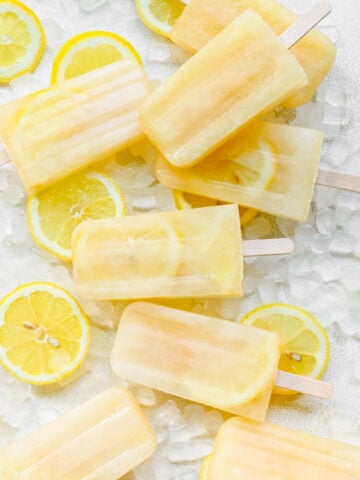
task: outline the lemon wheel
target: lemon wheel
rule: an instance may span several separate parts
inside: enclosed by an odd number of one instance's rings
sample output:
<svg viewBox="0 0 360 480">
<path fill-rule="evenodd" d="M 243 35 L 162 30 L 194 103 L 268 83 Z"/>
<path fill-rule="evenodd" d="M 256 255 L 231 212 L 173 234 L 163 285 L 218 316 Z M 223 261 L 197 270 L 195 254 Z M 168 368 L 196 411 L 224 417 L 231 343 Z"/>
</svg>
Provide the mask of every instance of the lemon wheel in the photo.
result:
<svg viewBox="0 0 360 480">
<path fill-rule="evenodd" d="M 79 34 L 68 41 L 62 46 L 55 59 L 53 64 L 51 80 L 52 84 L 55 84 L 73 78 L 109 64 L 124 59 L 132 59 L 142 64 L 141 58 L 133 46 L 127 40 L 112 32 L 102 31 L 90 31 Z"/>
<path fill-rule="evenodd" d="M 36 195 L 29 197 L 27 207 L 29 229 L 34 240 L 39 246 L 65 261 L 71 261 L 71 239 L 73 231 L 78 224 L 85 220 L 125 216 L 126 209 L 123 194 L 115 183 L 109 176 L 96 172 L 86 172 L 69 178 Z"/>
<path fill-rule="evenodd" d="M 308 312 L 298 307 L 285 304 L 276 303 L 274 304 L 264 305 L 255 309 L 246 315 L 241 321 L 241 323 L 268 330 L 278 333 L 282 336 L 284 344 L 283 351 L 279 363 L 279 369 L 291 373 L 318 379 L 322 377 L 328 365 L 330 350 L 330 346 L 327 333 L 318 321 Z M 281 394 L 293 394 L 297 392 L 276 387 L 275 386 L 274 393 Z"/>
<path fill-rule="evenodd" d="M 207 458 L 206 456 L 201 465 L 199 477 L 199 480 L 207 480 L 207 475 L 211 459 L 211 455 L 207 456 Z"/>
<path fill-rule="evenodd" d="M 22 3 L 16 0 L 0 0 L 0 83 L 8 83 L 15 78 L 25 73 L 33 71 L 39 63 L 45 48 L 45 35 L 44 30 L 38 18 L 32 10 Z"/>
<path fill-rule="evenodd" d="M 63 289 L 51 283 L 32 283 L 21 286 L 7 295 L 0 303 L 0 360 L 4 367 L 13 375 L 19 379 L 32 384 L 44 384 L 55 383 L 69 375 L 81 365 L 88 351 L 90 338 L 89 322 L 78 303 L 70 294 Z"/>
<path fill-rule="evenodd" d="M 172 27 L 180 16 L 185 8 L 185 4 L 179 0 L 134 0 L 140 17 L 145 25 L 152 30 L 157 33 L 168 38 L 169 38 Z"/>
</svg>

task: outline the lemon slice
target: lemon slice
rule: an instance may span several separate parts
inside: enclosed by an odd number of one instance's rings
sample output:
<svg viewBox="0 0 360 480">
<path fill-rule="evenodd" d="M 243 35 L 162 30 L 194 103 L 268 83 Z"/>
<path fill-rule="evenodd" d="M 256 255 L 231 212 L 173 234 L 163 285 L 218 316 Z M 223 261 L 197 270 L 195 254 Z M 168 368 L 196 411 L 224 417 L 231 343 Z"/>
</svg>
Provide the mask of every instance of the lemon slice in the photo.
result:
<svg viewBox="0 0 360 480">
<path fill-rule="evenodd" d="M 280 358 L 279 365 L 279 369 L 288 372 L 299 375 L 312 377 L 317 379 L 321 378 L 327 367 L 329 359 L 330 347 L 329 341 L 327 333 L 318 321 L 309 313 L 301 308 L 285 304 L 276 303 L 258 307 L 246 315 L 241 321 L 241 323 L 268 330 L 281 334 L 284 342 L 283 352 Z M 296 392 L 276 387 L 273 392 L 279 394 L 295 394 Z"/>
<path fill-rule="evenodd" d="M 195 195 L 177 190 L 173 190 L 173 196 L 175 205 L 179 210 L 183 210 L 193 208 L 198 208 L 217 205 L 222 203 L 218 201 L 207 197 Z M 257 210 L 239 206 L 239 209 L 241 225 L 244 226 L 250 222 L 258 214 Z"/>
<path fill-rule="evenodd" d="M 33 11 L 23 4 L 15 0 L 0 0 L 0 83 L 9 83 L 12 79 L 25 73 L 33 71 L 38 64 L 43 54 L 45 47 L 45 35 L 44 30 L 38 18 Z"/>
<path fill-rule="evenodd" d="M 185 4 L 179 0 L 135 0 L 136 7 L 141 18 L 145 25 L 155 32 L 165 37 L 169 38 L 171 29 L 175 22 L 180 16 L 185 8 Z"/>
<path fill-rule="evenodd" d="M 125 201 L 122 193 L 112 179 L 106 175 L 96 172 L 86 172 L 69 178 L 36 195 L 29 197 L 27 207 L 29 228 L 33 238 L 44 249 L 66 261 L 71 261 L 71 241 L 72 233 L 76 226 L 84 220 L 125 216 Z"/>
<path fill-rule="evenodd" d="M 233 152 L 224 158 L 221 154 L 221 150 L 219 150 L 216 157 L 212 156 L 194 167 L 205 180 L 241 185 L 258 190 L 266 190 L 270 185 L 275 175 L 277 166 L 277 158 L 273 146 L 268 142 L 263 141 L 249 151 Z"/>
<path fill-rule="evenodd" d="M 199 480 L 207 480 L 207 475 L 211 459 L 211 455 L 208 455 L 203 461 L 201 465 L 199 477 Z"/>
<path fill-rule="evenodd" d="M 91 31 L 77 35 L 65 43 L 60 50 L 55 59 L 53 64 L 51 80 L 52 84 L 54 84 L 73 78 L 122 59 L 133 59 L 142 64 L 141 58 L 132 45 L 125 39 L 115 33 L 103 31 Z"/>
<path fill-rule="evenodd" d="M 67 292 L 61 288 L 51 283 L 34 283 L 21 286 L 7 295 L 0 303 L 0 360 L 5 368 L 17 378 L 32 384 L 47 384 L 57 382 L 69 375 L 81 365 L 88 351 L 90 338 L 89 322 L 76 300 Z"/>
</svg>

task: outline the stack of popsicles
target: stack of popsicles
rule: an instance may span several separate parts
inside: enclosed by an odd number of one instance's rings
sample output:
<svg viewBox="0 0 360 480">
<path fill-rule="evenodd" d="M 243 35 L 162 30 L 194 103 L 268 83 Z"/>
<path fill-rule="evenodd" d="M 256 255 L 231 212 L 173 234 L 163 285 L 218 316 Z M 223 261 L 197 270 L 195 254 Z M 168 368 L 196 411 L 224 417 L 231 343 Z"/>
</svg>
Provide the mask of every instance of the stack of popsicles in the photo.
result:
<svg viewBox="0 0 360 480">
<path fill-rule="evenodd" d="M 307 217 L 323 141 L 321 132 L 265 122 L 258 119 L 277 105 L 297 106 L 309 100 L 335 60 L 335 46 L 317 30 L 296 43 L 306 32 L 303 21 L 291 27 L 297 17 L 274 0 L 192 0 L 171 32 L 173 41 L 197 53 L 154 93 L 140 66 L 130 61 L 122 61 L 0 107 L 0 133 L 7 148 L 0 161 L 13 160 L 29 193 L 37 192 L 131 144 L 146 134 L 160 152 L 156 172 L 161 182 L 174 188 L 300 220 Z M 200 209 L 86 222 L 78 226 L 73 237 L 74 279 L 78 295 L 91 300 L 186 297 L 242 296 L 243 255 L 290 252 L 291 242 L 242 243 L 237 205 L 222 205 Z M 324 382 L 296 377 L 277 370 L 282 341 L 276 334 L 224 321 L 139 301 L 129 306 L 123 314 L 111 357 L 112 368 L 120 377 L 257 421 L 264 421 L 274 384 L 325 398 L 331 394 L 331 387 Z M 115 480 L 149 457 L 156 447 L 154 432 L 135 401 L 125 389 L 108 390 L 62 418 L 22 439 L 0 452 L 0 474 L 5 480 L 82 479 Z M 268 426 L 234 418 L 224 425 L 217 440 L 208 471 L 208 480 L 234 480 L 247 475 L 255 479 L 303 479 L 360 480 L 359 449 Z M 244 182 L 244 167 L 256 174 L 269 163 L 276 168 L 269 181 L 257 188 Z M 320 182 L 357 190 L 360 180 L 321 174 Z M 327 2 L 320 2 L 317 21 L 328 12 Z"/>
</svg>

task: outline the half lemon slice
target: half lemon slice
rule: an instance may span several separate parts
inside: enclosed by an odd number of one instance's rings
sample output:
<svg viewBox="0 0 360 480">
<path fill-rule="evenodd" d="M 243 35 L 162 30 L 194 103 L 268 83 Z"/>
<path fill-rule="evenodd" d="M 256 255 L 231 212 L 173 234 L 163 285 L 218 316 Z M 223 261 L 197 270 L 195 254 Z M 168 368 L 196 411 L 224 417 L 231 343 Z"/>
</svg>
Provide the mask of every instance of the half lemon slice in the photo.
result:
<svg viewBox="0 0 360 480">
<path fill-rule="evenodd" d="M 44 30 L 38 18 L 32 10 L 22 3 L 15 0 L 0 0 L 0 83 L 8 83 L 15 78 L 25 73 L 33 71 L 39 63 L 45 48 L 45 35 Z"/>
<path fill-rule="evenodd" d="M 0 303 L 0 360 L 4 367 L 13 375 L 19 379 L 32 384 L 47 384 L 57 382 L 69 375 L 81 365 L 88 351 L 90 338 L 89 322 L 76 300 L 65 290 L 51 283 L 32 283 L 21 286 L 7 295 Z"/>
<path fill-rule="evenodd" d="M 72 256 L 71 247 L 71 237 L 76 226 L 84 220 L 117 217 L 124 216 L 126 208 L 123 194 L 115 183 L 109 176 L 96 172 L 86 172 L 69 178 L 36 195 L 29 197 L 27 207 L 29 229 L 34 240 L 39 246 L 65 261 L 71 261 Z"/>
<path fill-rule="evenodd" d="M 136 7 L 141 18 L 145 25 L 155 32 L 165 37 L 169 38 L 172 27 L 183 12 L 185 5 L 181 0 L 135 0 Z"/>
<path fill-rule="evenodd" d="M 127 40 L 112 32 L 102 31 L 90 31 L 79 34 L 68 41 L 62 46 L 55 59 L 53 64 L 51 80 L 52 84 L 55 84 L 73 78 L 109 64 L 124 59 L 132 59 L 142 64 L 141 58 L 135 49 Z"/>
<path fill-rule="evenodd" d="M 279 363 L 279 369 L 294 374 L 316 378 L 321 378 L 327 367 L 329 359 L 330 349 L 330 345 L 327 333 L 318 321 L 308 312 L 298 307 L 285 304 L 276 303 L 261 306 L 253 310 L 243 317 L 241 323 L 268 330 L 278 333 L 282 336 L 284 344 L 283 351 Z M 272 393 L 279 394 L 296 394 L 296 392 L 276 387 Z"/>
</svg>

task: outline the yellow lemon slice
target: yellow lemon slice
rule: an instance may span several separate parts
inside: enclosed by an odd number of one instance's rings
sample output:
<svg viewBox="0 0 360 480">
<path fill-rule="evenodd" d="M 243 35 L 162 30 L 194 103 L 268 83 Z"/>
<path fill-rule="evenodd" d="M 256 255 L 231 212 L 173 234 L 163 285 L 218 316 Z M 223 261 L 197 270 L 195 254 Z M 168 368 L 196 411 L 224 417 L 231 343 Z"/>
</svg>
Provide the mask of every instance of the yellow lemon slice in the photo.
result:
<svg viewBox="0 0 360 480">
<path fill-rule="evenodd" d="M 81 365 L 88 351 L 90 338 L 89 322 L 76 300 L 67 292 L 61 288 L 51 283 L 34 283 L 21 286 L 7 295 L 0 303 L 0 361 L 9 372 L 19 379 L 32 384 L 47 384 L 57 382 L 69 375 Z"/>
<path fill-rule="evenodd" d="M 243 185 L 249 188 L 265 190 L 269 187 L 275 175 L 277 167 L 277 158 L 273 146 L 268 142 L 262 141 L 256 147 L 248 151 L 240 151 L 242 152 L 230 151 L 228 156 L 222 155 L 220 150 L 216 159 L 212 156 L 194 167 L 204 179 L 214 181 L 228 183 L 238 185 Z"/>
<path fill-rule="evenodd" d="M 188 209 L 193 208 L 198 208 L 210 206 L 214 206 L 222 203 L 210 198 L 199 196 L 177 190 L 173 190 L 173 195 L 175 206 L 180 210 Z M 241 225 L 244 226 L 250 222 L 258 214 L 257 210 L 239 206 L 239 209 Z"/>
<path fill-rule="evenodd" d="M 185 8 L 185 4 L 179 0 L 135 0 L 136 7 L 141 18 L 145 25 L 155 32 L 161 35 L 169 38 L 171 29 L 175 22 L 180 16 Z"/>
<path fill-rule="evenodd" d="M 66 261 L 71 261 L 71 241 L 72 233 L 76 226 L 84 220 L 125 216 L 125 202 L 122 192 L 109 176 L 96 172 L 86 172 L 69 178 L 36 195 L 29 197 L 27 207 L 28 223 L 33 239 L 44 249 Z"/>
<path fill-rule="evenodd" d="M 9 83 L 12 79 L 25 73 L 33 71 L 38 64 L 43 54 L 45 46 L 45 35 L 44 30 L 37 16 L 27 6 L 16 0 L 0 0 L 0 83 Z"/>
<path fill-rule="evenodd" d="M 207 458 L 206 456 L 201 465 L 199 477 L 199 480 L 207 480 L 207 474 L 209 467 L 209 466 L 211 459 L 211 455 L 207 456 Z"/>
<path fill-rule="evenodd" d="M 73 78 L 122 59 L 133 59 L 142 64 L 141 58 L 132 45 L 125 39 L 115 33 L 103 31 L 91 31 L 77 35 L 65 43 L 60 50 L 55 59 L 53 64 L 51 80 L 52 84 L 54 84 Z"/>
<path fill-rule="evenodd" d="M 327 333 L 318 321 L 308 312 L 298 307 L 285 304 L 276 303 L 262 306 L 257 308 L 245 315 L 241 322 L 256 327 L 272 331 L 281 334 L 284 342 L 283 352 L 280 358 L 279 365 L 279 369 L 291 373 L 320 379 L 327 367 L 329 359 L 330 349 L 330 345 Z M 273 392 L 279 394 L 294 394 L 295 392 L 276 387 Z"/>
</svg>

